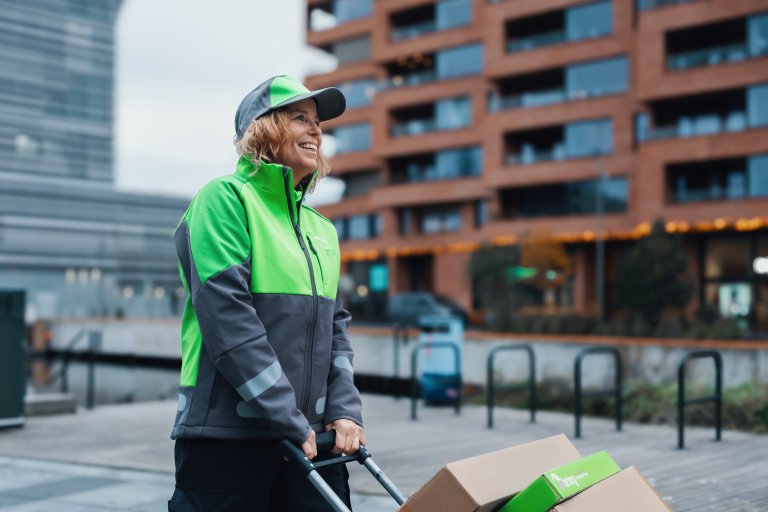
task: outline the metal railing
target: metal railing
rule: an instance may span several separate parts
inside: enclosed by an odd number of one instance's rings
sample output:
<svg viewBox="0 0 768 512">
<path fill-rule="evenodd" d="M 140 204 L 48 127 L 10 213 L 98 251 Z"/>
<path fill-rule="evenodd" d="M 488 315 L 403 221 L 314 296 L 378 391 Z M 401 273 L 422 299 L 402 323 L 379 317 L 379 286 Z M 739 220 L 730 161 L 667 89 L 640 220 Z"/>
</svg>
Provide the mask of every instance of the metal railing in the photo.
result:
<svg viewBox="0 0 768 512">
<path fill-rule="evenodd" d="M 710 350 L 704 351 L 697 351 L 686 354 L 679 365 L 678 372 L 678 449 L 684 449 L 685 406 L 703 403 L 715 402 L 715 428 L 716 430 L 715 441 L 721 441 L 722 417 L 722 357 L 718 351 Z M 686 399 L 685 380 L 686 365 L 691 359 L 712 358 L 715 364 L 715 391 L 714 395 L 707 396 L 690 399 Z"/>
<path fill-rule="evenodd" d="M 454 355 L 454 367 L 456 371 L 458 391 L 454 400 L 455 413 L 460 415 L 461 403 L 461 391 L 462 387 L 461 368 L 460 360 L 461 358 L 458 346 L 450 342 L 428 342 L 420 344 L 413 348 L 411 360 L 411 420 L 417 420 L 417 406 L 419 390 L 419 380 L 417 376 L 417 358 L 420 350 L 440 348 L 451 349 Z"/>
<path fill-rule="evenodd" d="M 494 348 L 489 354 L 487 360 L 487 428 L 493 429 L 493 419 L 494 397 L 496 389 L 494 382 L 494 363 L 496 355 L 500 352 L 507 351 L 524 351 L 528 354 L 529 368 L 528 384 L 507 385 L 502 388 L 505 390 L 516 390 L 528 388 L 529 392 L 530 423 L 535 423 L 535 417 L 537 406 L 535 362 L 535 354 L 532 348 L 529 344 L 518 344 L 516 345 L 507 345 Z"/>
<path fill-rule="evenodd" d="M 622 394 L 623 366 L 620 353 L 618 349 L 614 347 L 590 347 L 583 350 L 578 354 L 574 364 L 574 384 L 575 402 L 574 406 L 575 426 L 575 438 L 581 438 L 581 432 L 582 402 L 584 397 L 600 397 L 613 395 L 615 402 L 616 431 L 622 431 Z M 583 359 L 588 356 L 595 354 L 609 354 L 613 355 L 615 366 L 615 384 L 612 389 L 591 391 L 587 393 L 582 392 L 582 367 Z"/>
</svg>

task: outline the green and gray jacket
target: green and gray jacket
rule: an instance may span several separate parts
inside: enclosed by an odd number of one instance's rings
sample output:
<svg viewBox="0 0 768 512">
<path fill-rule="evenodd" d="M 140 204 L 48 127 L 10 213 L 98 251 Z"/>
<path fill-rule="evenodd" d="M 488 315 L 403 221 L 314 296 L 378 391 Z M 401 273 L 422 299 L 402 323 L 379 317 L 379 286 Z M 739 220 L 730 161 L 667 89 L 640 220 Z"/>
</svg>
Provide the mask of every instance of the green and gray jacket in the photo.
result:
<svg viewBox="0 0 768 512">
<path fill-rule="evenodd" d="M 182 322 L 182 364 L 179 403 L 171 438 L 287 438 L 301 443 L 313 428 L 317 431 L 333 420 L 345 418 L 362 425 L 360 396 L 353 383 L 352 350 L 346 333 L 350 317 L 337 295 L 341 255 L 336 230 L 328 220 L 301 202 L 309 181 L 294 190 L 292 169 L 275 164 L 254 165 L 248 157 L 239 159 L 236 174 L 213 180 L 196 195 L 174 233 L 181 277 L 188 294 Z"/>
</svg>

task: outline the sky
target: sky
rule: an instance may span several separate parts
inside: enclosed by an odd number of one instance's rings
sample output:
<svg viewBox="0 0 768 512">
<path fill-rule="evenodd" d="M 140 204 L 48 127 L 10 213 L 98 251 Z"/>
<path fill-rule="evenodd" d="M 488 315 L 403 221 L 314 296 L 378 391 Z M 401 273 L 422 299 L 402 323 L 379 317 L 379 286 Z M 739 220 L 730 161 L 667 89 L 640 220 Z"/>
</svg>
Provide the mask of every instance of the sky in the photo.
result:
<svg viewBox="0 0 768 512">
<path fill-rule="evenodd" d="M 334 59 L 305 45 L 305 0 L 225 0 L 217 3 L 207 0 L 124 0 L 116 25 L 115 139 L 117 187 L 122 190 L 191 198 L 210 179 L 233 172 L 237 158 L 232 141 L 234 133 L 234 113 L 242 98 L 264 79 L 277 74 L 289 74 L 301 80 L 308 74 L 332 70 L 335 66 Z M 344 188 L 338 179 L 321 181 L 315 193 L 314 203 L 333 202 Z"/>
</svg>

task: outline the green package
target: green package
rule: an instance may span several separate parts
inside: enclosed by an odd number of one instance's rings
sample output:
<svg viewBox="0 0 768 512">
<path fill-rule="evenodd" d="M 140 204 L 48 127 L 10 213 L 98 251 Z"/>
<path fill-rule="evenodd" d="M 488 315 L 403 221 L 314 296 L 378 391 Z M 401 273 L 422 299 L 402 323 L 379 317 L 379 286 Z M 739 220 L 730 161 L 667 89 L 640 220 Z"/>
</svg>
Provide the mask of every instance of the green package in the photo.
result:
<svg viewBox="0 0 768 512">
<path fill-rule="evenodd" d="M 619 467 L 605 450 L 596 453 L 547 472 L 510 500 L 499 512 L 546 512 L 559 503 L 620 471 Z"/>
</svg>

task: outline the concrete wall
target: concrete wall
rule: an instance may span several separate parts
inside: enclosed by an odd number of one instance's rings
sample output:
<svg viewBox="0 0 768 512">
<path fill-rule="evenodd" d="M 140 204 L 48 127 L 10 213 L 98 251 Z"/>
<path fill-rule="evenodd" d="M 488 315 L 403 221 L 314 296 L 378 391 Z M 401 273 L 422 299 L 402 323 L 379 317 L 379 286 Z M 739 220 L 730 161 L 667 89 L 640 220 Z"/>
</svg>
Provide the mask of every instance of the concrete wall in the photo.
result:
<svg viewBox="0 0 768 512">
<path fill-rule="evenodd" d="M 82 328 L 100 330 L 103 334 L 103 352 L 128 353 L 159 356 L 180 357 L 180 321 L 127 320 L 113 321 L 58 321 L 53 326 L 53 347 L 62 348 Z M 506 337 L 495 338 L 482 334 L 464 342 L 462 363 L 465 383 L 485 385 L 487 356 L 494 347 L 519 343 L 530 343 L 535 353 L 538 382 L 557 380 L 572 384 L 575 358 L 580 351 L 594 343 Z M 149 400 L 174 396 L 178 379 L 177 371 L 99 366 L 96 370 L 96 397 L 98 403 Z M 678 364 L 685 354 L 696 348 L 712 348 L 712 342 L 669 340 L 667 346 L 644 343 L 631 344 L 624 339 L 620 347 L 626 375 L 652 383 L 676 382 Z M 388 329 L 353 329 L 351 338 L 355 354 L 355 371 L 360 374 L 395 376 L 394 343 Z M 726 388 L 757 382 L 768 383 L 768 350 L 763 342 L 751 350 L 748 343 L 722 341 L 721 346 L 736 345 L 740 348 L 718 348 L 723 358 L 724 384 Z M 612 357 L 604 355 L 591 355 L 585 359 L 583 369 L 584 387 L 610 387 L 613 377 Z M 528 361 L 524 352 L 505 352 L 498 355 L 496 361 L 497 381 L 513 381 L 527 379 Z M 712 383 L 714 373 L 712 360 L 698 360 L 689 365 L 689 382 Z M 70 371 L 70 387 L 83 401 L 85 395 L 86 365 L 72 363 Z M 411 352 L 416 345 L 416 338 L 411 338 L 409 343 L 400 345 L 399 376 L 410 376 Z M 75 348 L 85 350 L 88 339 L 83 339 Z"/>
<path fill-rule="evenodd" d="M 464 342 L 463 357 L 464 380 L 469 383 L 484 384 L 486 380 L 486 363 L 489 352 L 495 347 L 517 343 L 531 343 L 535 354 L 537 381 L 554 380 L 573 381 L 575 359 L 582 349 L 594 345 L 583 343 L 545 341 L 521 337 L 513 341 L 506 339 L 469 339 Z M 648 345 L 620 346 L 625 373 L 629 377 L 644 380 L 654 384 L 676 382 L 678 366 L 683 356 L 695 348 L 681 346 L 671 347 Z M 721 348 L 720 352 L 723 358 L 723 381 L 726 388 L 754 382 L 768 383 L 768 349 L 733 349 Z M 355 333 L 352 338 L 355 354 L 355 368 L 357 373 L 377 375 L 394 375 L 394 343 L 391 336 Z M 609 387 L 613 378 L 613 357 L 608 355 L 597 354 L 588 356 L 583 363 L 583 381 L 585 386 Z M 528 377 L 528 361 L 524 352 L 502 352 L 496 358 L 496 374 L 500 380 L 520 380 Z M 714 378 L 714 363 L 709 359 L 691 362 L 687 373 L 691 382 L 712 382 Z M 410 376 L 411 352 L 417 341 L 411 339 L 410 343 L 401 345 L 399 363 L 401 376 Z"/>
</svg>

